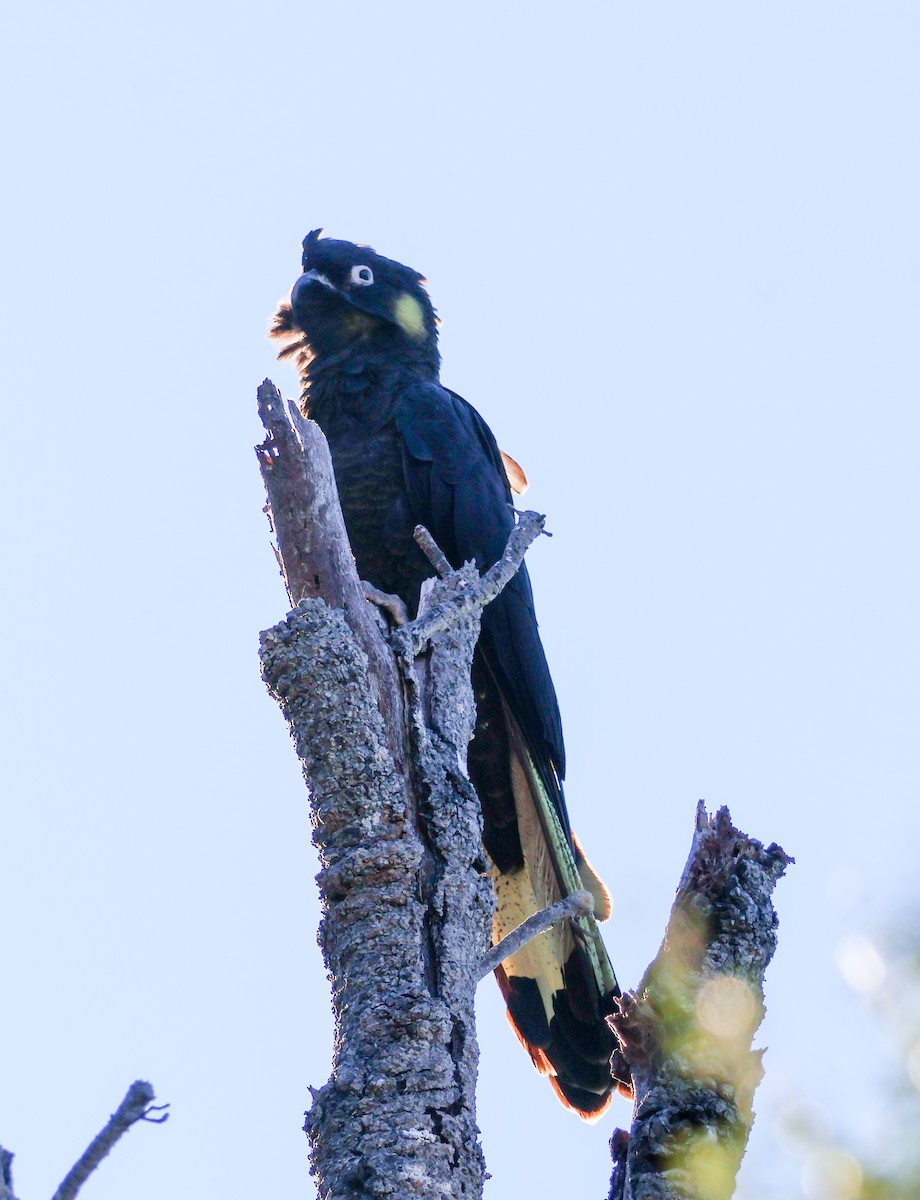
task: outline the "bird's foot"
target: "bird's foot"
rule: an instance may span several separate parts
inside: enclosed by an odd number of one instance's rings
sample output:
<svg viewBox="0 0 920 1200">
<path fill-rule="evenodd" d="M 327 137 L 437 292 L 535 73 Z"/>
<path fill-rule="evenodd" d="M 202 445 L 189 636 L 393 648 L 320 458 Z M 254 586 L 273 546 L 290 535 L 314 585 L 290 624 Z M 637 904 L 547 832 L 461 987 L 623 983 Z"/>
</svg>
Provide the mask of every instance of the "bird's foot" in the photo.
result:
<svg viewBox="0 0 920 1200">
<path fill-rule="evenodd" d="M 398 628 L 409 624 L 410 618 L 406 605 L 399 596 L 381 591 L 367 581 L 362 580 L 361 584 L 365 597 L 378 608 L 388 613 L 393 624 Z"/>
</svg>

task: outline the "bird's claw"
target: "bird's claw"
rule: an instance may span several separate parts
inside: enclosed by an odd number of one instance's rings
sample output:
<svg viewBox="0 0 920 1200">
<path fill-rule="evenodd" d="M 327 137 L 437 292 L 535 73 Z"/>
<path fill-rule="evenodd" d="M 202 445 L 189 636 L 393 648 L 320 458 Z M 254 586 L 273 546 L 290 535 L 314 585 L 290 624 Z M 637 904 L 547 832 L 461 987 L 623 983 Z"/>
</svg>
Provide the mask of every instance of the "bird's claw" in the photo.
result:
<svg viewBox="0 0 920 1200">
<path fill-rule="evenodd" d="M 381 591 L 369 582 L 362 579 L 361 584 L 365 597 L 377 607 L 387 612 L 395 626 L 402 627 L 410 623 L 410 618 L 406 605 L 399 596 Z"/>
</svg>

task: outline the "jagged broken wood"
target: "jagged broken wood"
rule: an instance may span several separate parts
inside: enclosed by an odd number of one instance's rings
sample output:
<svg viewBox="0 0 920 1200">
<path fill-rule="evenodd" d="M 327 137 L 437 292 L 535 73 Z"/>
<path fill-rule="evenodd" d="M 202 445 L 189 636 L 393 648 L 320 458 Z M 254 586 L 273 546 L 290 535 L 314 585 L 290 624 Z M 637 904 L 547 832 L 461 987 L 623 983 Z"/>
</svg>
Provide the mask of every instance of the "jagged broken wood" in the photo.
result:
<svg viewBox="0 0 920 1200">
<path fill-rule="evenodd" d="M 752 1096 L 762 1074 L 761 1053 L 752 1049 L 752 1038 L 763 1017 L 763 978 L 776 946 L 776 917 L 771 893 L 792 859 L 775 843 L 766 848 L 734 827 L 726 807 L 710 817 L 700 800 L 690 855 L 681 879 L 661 949 L 636 990 L 620 997 L 618 1014 L 611 1019 L 633 1079 L 635 1095 L 634 1117 L 629 1136 L 618 1129 L 610 1142 L 614 1163 L 609 1200 L 729 1200 L 753 1120 Z"/>
<path fill-rule="evenodd" d="M 369 662 L 367 680 L 378 708 L 384 716 L 387 737 L 395 739 L 389 747 L 400 766 L 405 762 L 401 692 L 395 661 L 379 631 L 356 574 L 340 508 L 329 448 L 317 424 L 304 419 L 295 403 L 288 404 L 271 381 L 266 379 L 257 391 L 258 414 L 266 430 L 266 438 L 256 449 L 268 501 L 266 508 L 277 543 L 276 554 L 290 602 L 295 606 L 307 598 L 318 598 L 343 611 L 350 630 Z"/>
</svg>

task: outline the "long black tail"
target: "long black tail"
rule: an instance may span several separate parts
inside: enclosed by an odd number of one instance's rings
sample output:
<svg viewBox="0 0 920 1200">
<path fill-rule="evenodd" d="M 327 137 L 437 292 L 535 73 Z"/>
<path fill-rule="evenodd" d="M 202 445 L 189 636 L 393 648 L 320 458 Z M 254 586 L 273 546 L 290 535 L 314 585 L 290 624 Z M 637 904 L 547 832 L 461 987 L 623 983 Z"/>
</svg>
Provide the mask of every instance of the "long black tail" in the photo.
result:
<svg viewBox="0 0 920 1200">
<path fill-rule="evenodd" d="M 561 1101 L 586 1120 L 596 1120 L 608 1107 L 615 1085 L 609 1066 L 615 1042 L 605 1019 L 620 989 L 596 924 L 610 915 L 609 894 L 563 823 L 565 811 L 560 792 L 554 799 L 493 679 L 482 660 L 474 666 L 473 679 L 477 702 L 477 735 L 470 747 L 470 771 L 484 810 L 484 836 L 496 897 L 493 945 L 530 916 L 578 890 L 588 890 L 595 898 L 595 916 L 568 920 L 539 935 L 502 963 L 495 973 L 507 1004 L 510 1023 L 539 1071 L 547 1076 Z"/>
</svg>

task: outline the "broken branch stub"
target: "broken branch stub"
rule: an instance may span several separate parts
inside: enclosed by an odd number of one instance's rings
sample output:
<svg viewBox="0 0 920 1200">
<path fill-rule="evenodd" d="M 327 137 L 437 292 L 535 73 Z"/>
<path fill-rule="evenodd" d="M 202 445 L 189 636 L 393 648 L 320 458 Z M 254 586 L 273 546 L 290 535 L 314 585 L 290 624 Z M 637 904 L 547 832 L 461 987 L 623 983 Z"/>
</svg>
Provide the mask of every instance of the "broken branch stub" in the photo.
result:
<svg viewBox="0 0 920 1200">
<path fill-rule="evenodd" d="M 385 719 L 390 748 L 399 763 L 404 761 L 401 690 L 393 657 L 381 635 L 356 573 L 337 491 L 330 453 L 320 427 L 301 415 L 296 405 L 286 404 L 280 392 L 270 380 L 263 381 L 257 392 L 258 411 L 267 436 L 255 450 L 268 500 L 267 513 L 277 543 L 276 554 L 292 606 L 307 598 L 320 598 L 333 607 L 341 609 L 368 662 L 367 683 Z"/>
<path fill-rule="evenodd" d="M 635 1110 L 629 1137 L 617 1130 L 611 1142 L 614 1164 L 610 1200 L 729 1200 L 753 1120 L 752 1097 L 762 1075 L 761 1052 L 751 1049 L 753 1037 L 763 1018 L 763 975 L 776 947 L 776 916 L 771 897 L 776 883 L 792 861 L 778 845 L 765 846 L 734 828 L 726 807 L 710 817 L 700 801 L 691 852 L 679 886 L 662 947 L 637 989 L 619 998 L 619 1012 L 610 1019 L 634 1082 Z"/>
</svg>

